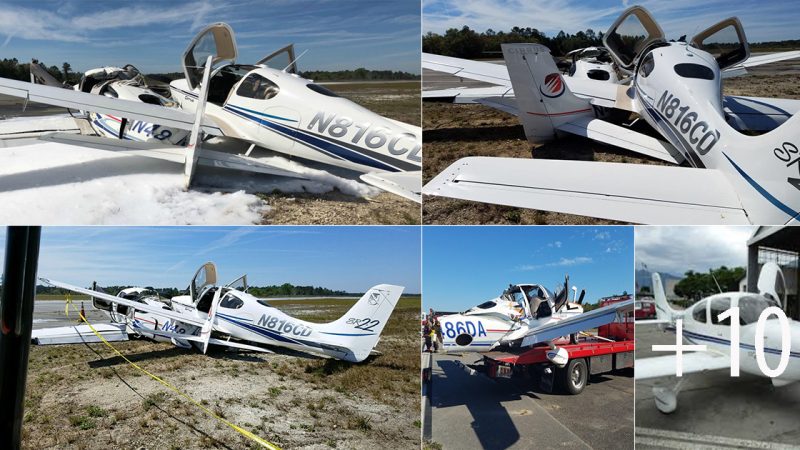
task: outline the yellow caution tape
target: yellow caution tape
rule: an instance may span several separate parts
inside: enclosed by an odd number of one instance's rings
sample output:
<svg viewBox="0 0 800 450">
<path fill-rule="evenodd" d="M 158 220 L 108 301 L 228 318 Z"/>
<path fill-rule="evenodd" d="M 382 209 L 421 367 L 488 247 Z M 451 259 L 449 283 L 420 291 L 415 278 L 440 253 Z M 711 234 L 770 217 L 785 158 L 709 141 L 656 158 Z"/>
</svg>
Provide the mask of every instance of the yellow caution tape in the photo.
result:
<svg viewBox="0 0 800 450">
<path fill-rule="evenodd" d="M 107 346 L 116 354 L 138 370 L 160 383 L 177 394 L 183 397 L 198 407 L 210 416 L 231 428 L 245 437 L 256 442 L 262 446 L 271 450 L 281 450 L 279 447 L 242 428 L 219 416 L 204 406 L 199 402 L 166 381 L 148 371 L 130 360 L 118 350 L 99 333 L 86 318 L 85 316 L 75 309 L 82 321 L 86 323 L 94 334 Z M 67 294 L 65 312 L 68 316 L 68 308 L 72 305 L 69 296 Z"/>
</svg>

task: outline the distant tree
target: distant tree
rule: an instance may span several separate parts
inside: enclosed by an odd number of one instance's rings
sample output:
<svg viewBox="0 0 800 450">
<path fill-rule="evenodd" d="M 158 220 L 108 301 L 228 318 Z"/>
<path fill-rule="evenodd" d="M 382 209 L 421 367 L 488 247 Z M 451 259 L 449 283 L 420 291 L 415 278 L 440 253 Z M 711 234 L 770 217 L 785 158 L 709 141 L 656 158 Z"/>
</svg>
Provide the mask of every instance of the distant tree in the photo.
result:
<svg viewBox="0 0 800 450">
<path fill-rule="evenodd" d="M 69 74 L 71 70 L 71 66 L 68 62 L 64 62 L 62 66 L 63 71 L 65 80 L 69 80 Z"/>
</svg>

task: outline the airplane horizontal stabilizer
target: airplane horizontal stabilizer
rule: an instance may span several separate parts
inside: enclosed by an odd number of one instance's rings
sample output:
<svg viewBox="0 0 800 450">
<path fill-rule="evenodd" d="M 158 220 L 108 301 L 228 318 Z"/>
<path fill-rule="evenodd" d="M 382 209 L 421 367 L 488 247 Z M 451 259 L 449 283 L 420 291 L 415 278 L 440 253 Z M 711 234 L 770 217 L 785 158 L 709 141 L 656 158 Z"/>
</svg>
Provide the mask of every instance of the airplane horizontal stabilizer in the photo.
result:
<svg viewBox="0 0 800 450">
<path fill-rule="evenodd" d="M 76 325 L 78 326 L 57 327 L 32 330 L 31 342 L 36 345 L 66 344 L 85 343 L 97 343 L 101 341 L 88 325 Z M 128 335 L 123 324 L 98 324 L 93 326 L 98 333 L 102 335 L 105 340 L 110 342 L 121 341 L 128 341 Z"/>
<path fill-rule="evenodd" d="M 559 337 L 583 331 L 613 322 L 619 313 L 623 313 L 633 309 L 634 300 L 622 301 L 584 313 L 573 316 L 562 320 L 531 329 L 522 339 L 521 346 L 525 347 L 555 339 Z"/>
<path fill-rule="evenodd" d="M 445 73 L 460 77 L 483 82 L 510 87 L 511 83 L 506 67 L 501 64 L 495 64 L 488 62 L 483 62 L 432 54 L 426 53 L 422 53 L 422 66 L 423 68 Z"/>
<path fill-rule="evenodd" d="M 488 157 L 467 157 L 455 162 L 423 187 L 423 194 L 434 195 L 480 202 L 582 215 L 631 222 L 658 224 L 669 224 L 679 220 L 687 224 L 749 224 L 748 219 L 735 192 L 723 173 L 716 170 L 619 163 Z"/>
<path fill-rule="evenodd" d="M 440 100 L 446 100 L 456 104 L 475 103 L 480 99 L 491 97 L 501 97 L 506 96 L 513 101 L 514 97 L 513 89 L 508 86 L 493 86 L 489 87 L 468 88 L 464 87 L 442 89 L 422 90 L 422 98 L 429 101 Z"/>
<path fill-rule="evenodd" d="M 580 117 L 556 127 L 557 130 L 584 137 L 600 142 L 612 145 L 679 165 L 685 159 L 674 146 L 667 142 L 603 120 L 590 117 Z"/>
<path fill-rule="evenodd" d="M 421 171 L 414 171 L 412 172 L 383 172 L 379 173 L 375 172 L 364 174 L 360 176 L 361 181 L 384 190 L 393 194 L 398 195 L 421 204 Z"/>
<path fill-rule="evenodd" d="M 682 371 L 683 375 L 699 372 L 726 369 L 730 367 L 730 356 L 719 353 L 714 353 L 708 352 L 690 352 L 682 354 Z M 634 378 L 640 380 L 671 376 L 676 376 L 676 355 L 666 355 L 664 356 L 636 359 L 636 368 L 634 372 Z"/>
</svg>

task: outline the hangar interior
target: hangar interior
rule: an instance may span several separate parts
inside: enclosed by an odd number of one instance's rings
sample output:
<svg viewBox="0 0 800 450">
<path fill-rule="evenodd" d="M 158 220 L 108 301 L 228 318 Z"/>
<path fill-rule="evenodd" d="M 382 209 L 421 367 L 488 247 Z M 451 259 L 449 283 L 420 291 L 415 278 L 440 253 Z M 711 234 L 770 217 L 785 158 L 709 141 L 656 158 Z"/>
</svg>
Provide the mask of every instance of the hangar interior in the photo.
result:
<svg viewBox="0 0 800 450">
<path fill-rule="evenodd" d="M 753 235 L 748 241 L 747 290 L 751 292 L 757 292 L 757 282 L 761 267 L 767 262 L 776 262 L 781 268 L 785 277 L 787 302 L 784 308 L 786 310 L 787 316 L 795 320 L 800 320 L 800 301 L 798 297 L 798 264 L 800 253 L 800 227 L 763 226 L 757 228 Z"/>
</svg>

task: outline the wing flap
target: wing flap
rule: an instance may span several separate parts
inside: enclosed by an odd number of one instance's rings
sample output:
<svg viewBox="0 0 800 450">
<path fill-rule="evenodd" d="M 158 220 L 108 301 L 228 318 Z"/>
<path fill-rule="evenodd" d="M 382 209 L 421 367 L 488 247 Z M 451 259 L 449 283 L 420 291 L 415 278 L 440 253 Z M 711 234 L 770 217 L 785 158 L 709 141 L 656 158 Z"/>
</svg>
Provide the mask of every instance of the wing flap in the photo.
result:
<svg viewBox="0 0 800 450">
<path fill-rule="evenodd" d="M 689 224 L 749 224 L 738 198 L 723 173 L 716 170 L 634 164 L 490 157 L 468 157 L 455 162 L 423 187 L 423 194 L 442 196 L 480 202 L 551 211 L 639 223 L 670 224 L 677 220 Z"/>
<path fill-rule="evenodd" d="M 526 347 L 539 343 L 549 341 L 559 337 L 583 331 L 613 322 L 618 314 L 632 309 L 634 304 L 634 300 L 628 300 L 606 306 L 562 320 L 531 329 L 522 340 L 521 346 Z"/>
<path fill-rule="evenodd" d="M 669 143 L 605 121 L 590 117 L 581 117 L 559 126 L 557 130 L 585 137 L 590 139 L 619 147 L 679 165 L 684 159 L 676 148 Z"/>
<path fill-rule="evenodd" d="M 194 115 L 176 109 L 133 101 L 113 98 L 50 86 L 34 84 L 0 77 L 0 94 L 3 94 L 26 99 L 30 101 L 68 108 L 109 114 L 185 130 L 191 130 L 195 119 Z M 208 118 L 203 118 L 203 131 L 210 134 L 219 135 L 223 134 L 217 125 Z"/>
<path fill-rule="evenodd" d="M 730 356 L 721 354 L 709 352 L 691 352 L 682 354 L 682 369 L 683 375 L 700 372 L 725 369 L 730 367 Z M 636 359 L 635 365 L 634 378 L 640 380 L 670 376 L 676 376 L 676 355 L 665 355 L 656 357 Z"/>
</svg>

